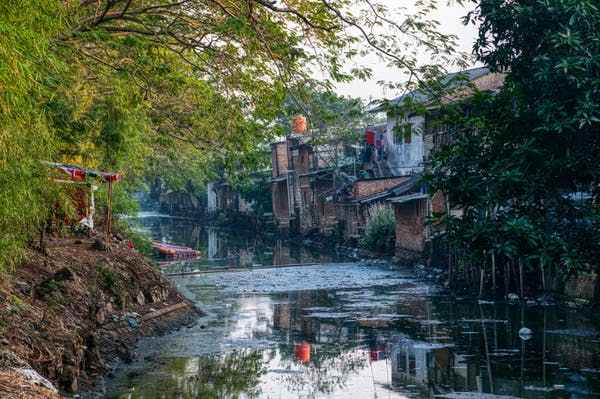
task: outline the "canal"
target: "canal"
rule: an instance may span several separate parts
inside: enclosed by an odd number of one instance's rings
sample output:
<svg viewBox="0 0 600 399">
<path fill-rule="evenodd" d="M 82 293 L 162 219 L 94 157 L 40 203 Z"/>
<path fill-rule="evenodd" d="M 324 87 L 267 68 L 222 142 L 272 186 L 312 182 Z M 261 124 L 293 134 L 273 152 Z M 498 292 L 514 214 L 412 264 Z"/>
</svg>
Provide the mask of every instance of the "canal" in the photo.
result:
<svg viewBox="0 0 600 399">
<path fill-rule="evenodd" d="M 384 262 L 352 260 L 344 253 L 310 250 L 300 242 L 288 243 L 240 231 L 206 228 L 188 220 L 146 214 L 138 220 L 138 226 L 155 238 L 201 249 L 204 257 L 197 261 L 161 266 L 166 273 L 215 270 L 208 274 L 169 276 L 179 290 L 207 313 L 197 324 L 161 337 L 142 339 L 135 362 L 120 367 L 107 383 L 108 398 L 457 398 L 487 397 L 480 393 L 527 398 L 600 398 L 600 337 L 597 323 L 576 311 L 531 301 L 527 304 L 494 303 L 454 298 L 434 283 L 414 278 L 414 268 L 398 268 Z"/>
</svg>

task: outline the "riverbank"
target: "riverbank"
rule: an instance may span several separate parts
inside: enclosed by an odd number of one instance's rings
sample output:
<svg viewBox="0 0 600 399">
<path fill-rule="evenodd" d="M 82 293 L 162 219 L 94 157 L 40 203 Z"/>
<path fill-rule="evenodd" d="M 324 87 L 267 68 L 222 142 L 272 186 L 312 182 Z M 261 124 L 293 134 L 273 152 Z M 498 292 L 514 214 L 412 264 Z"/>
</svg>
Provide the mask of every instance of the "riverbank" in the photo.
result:
<svg viewBox="0 0 600 399">
<path fill-rule="evenodd" d="M 3 276 L 0 288 L 0 349 L 4 356 L 17 361 L 0 363 L 0 398 L 46 398 L 55 387 L 55 397 L 90 390 L 120 361 L 129 362 L 134 356 L 132 351 L 139 337 L 160 334 L 183 325 L 191 324 L 201 313 L 173 287 L 147 259 L 129 246 L 126 241 L 114 239 L 109 252 L 102 248 L 102 243 L 93 239 L 68 238 L 48 242 L 46 253 L 32 250 L 28 252 L 25 261 L 10 275 Z M 23 370 L 30 368 L 50 382 L 52 386 L 42 387 Z"/>
</svg>

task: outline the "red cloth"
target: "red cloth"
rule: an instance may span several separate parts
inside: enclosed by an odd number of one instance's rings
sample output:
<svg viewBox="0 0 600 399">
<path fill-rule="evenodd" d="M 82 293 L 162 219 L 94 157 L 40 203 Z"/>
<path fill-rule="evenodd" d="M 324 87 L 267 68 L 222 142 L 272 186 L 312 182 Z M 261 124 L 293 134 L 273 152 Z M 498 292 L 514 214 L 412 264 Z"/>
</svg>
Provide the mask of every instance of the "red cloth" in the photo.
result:
<svg viewBox="0 0 600 399">
<path fill-rule="evenodd" d="M 116 173 L 103 173 L 102 176 L 106 182 L 115 182 L 120 180 L 121 178 L 120 174 Z"/>
<path fill-rule="evenodd" d="M 375 132 L 371 130 L 367 130 L 365 134 L 365 136 L 367 144 L 374 145 L 375 143 Z"/>
<path fill-rule="evenodd" d="M 70 175 L 73 180 L 78 181 L 83 181 L 85 178 L 86 174 L 84 170 L 76 168 L 66 167 L 62 167 L 61 169 L 65 172 Z"/>
</svg>

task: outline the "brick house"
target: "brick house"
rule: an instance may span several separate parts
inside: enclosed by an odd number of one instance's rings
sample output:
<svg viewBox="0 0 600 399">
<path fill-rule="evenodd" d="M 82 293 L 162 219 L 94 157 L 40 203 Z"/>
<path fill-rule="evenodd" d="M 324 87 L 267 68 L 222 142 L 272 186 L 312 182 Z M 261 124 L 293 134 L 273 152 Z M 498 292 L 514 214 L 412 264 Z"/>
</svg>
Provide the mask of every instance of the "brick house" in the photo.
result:
<svg viewBox="0 0 600 399">
<path fill-rule="evenodd" d="M 272 191 L 273 213 L 276 224 L 280 229 L 296 232 L 307 233 L 314 231 L 327 232 L 333 229 L 334 224 L 334 208 L 326 199 L 333 186 L 333 174 L 331 169 L 318 169 L 318 162 L 313 146 L 305 142 L 302 137 L 288 136 L 285 140 L 271 145 L 272 151 Z"/>
<path fill-rule="evenodd" d="M 375 205 L 385 203 L 388 198 L 394 195 L 396 191 L 411 181 L 411 176 L 395 176 L 389 177 L 362 179 L 356 180 L 350 187 L 349 191 L 341 195 L 335 204 L 336 208 L 336 218 L 338 222 L 339 228 L 345 240 L 356 240 L 360 238 L 364 232 L 371 212 L 371 208 Z"/>
</svg>

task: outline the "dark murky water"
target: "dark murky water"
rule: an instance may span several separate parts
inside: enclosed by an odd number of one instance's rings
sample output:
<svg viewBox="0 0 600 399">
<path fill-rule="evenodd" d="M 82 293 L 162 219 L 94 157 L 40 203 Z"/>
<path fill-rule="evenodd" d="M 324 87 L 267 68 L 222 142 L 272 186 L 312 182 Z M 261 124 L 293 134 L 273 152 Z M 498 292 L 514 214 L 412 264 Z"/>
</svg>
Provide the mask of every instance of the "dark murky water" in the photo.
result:
<svg viewBox="0 0 600 399">
<path fill-rule="evenodd" d="M 238 266 L 245 256 L 247 265 L 322 262 L 319 266 L 288 267 L 217 273 L 172 278 L 181 291 L 210 314 L 196 325 L 167 336 L 142 340 L 138 360 L 120 371 L 110 383 L 110 398 L 393 398 L 474 397 L 456 392 L 482 393 L 527 398 L 600 398 L 600 337 L 597 325 L 576 312 L 555 307 L 527 306 L 452 300 L 436 287 L 414 279 L 409 270 L 394 269 L 384 263 L 332 263 L 336 256 L 315 254 L 300 246 L 294 248 L 241 234 L 213 233 L 185 221 L 161 218 L 143 220 L 155 237 L 202 248 L 209 257 L 190 266 L 174 266 L 192 269 L 211 268 L 214 264 Z M 524 340 L 518 335 L 522 326 L 532 329 L 531 337 Z"/>
</svg>

